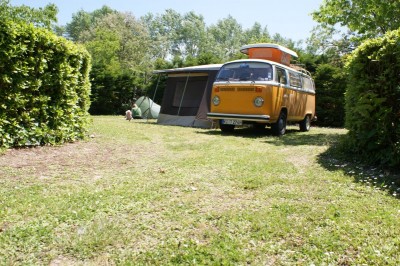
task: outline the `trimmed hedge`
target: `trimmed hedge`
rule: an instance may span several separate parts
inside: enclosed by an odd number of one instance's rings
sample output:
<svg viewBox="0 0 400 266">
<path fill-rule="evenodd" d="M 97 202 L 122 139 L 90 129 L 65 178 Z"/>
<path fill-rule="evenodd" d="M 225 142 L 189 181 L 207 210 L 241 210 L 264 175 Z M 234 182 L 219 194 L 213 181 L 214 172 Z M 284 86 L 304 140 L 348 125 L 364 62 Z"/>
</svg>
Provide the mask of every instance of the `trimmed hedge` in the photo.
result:
<svg viewBox="0 0 400 266">
<path fill-rule="evenodd" d="M 86 133 L 89 120 L 88 110 L 90 105 L 90 82 L 89 78 L 90 66 L 90 55 L 84 48 L 75 44 L 44 29 L 36 28 L 32 25 L 15 23 L 10 21 L 0 21 L 0 148 L 36 145 L 58 144 L 84 138 Z"/>
<path fill-rule="evenodd" d="M 349 59 L 347 66 L 349 73 L 349 81 L 345 99 L 345 103 L 346 117 L 345 124 L 349 131 L 345 141 L 346 150 L 359 155 L 360 159 L 364 160 L 371 163 L 400 168 L 400 29 L 395 31 L 390 32 L 383 37 L 366 41 L 355 51 Z"/>
</svg>

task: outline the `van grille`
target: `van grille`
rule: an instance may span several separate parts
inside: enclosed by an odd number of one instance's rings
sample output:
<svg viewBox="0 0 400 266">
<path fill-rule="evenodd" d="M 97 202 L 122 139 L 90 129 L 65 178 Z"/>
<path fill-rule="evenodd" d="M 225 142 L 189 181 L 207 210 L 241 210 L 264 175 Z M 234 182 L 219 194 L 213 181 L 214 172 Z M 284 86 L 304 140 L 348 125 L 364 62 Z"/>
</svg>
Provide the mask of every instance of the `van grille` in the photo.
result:
<svg viewBox="0 0 400 266">
<path fill-rule="evenodd" d="M 254 92 L 255 89 L 253 88 L 238 88 L 237 91 L 242 92 Z"/>
<path fill-rule="evenodd" d="M 224 92 L 236 92 L 234 91 L 241 92 L 254 92 L 255 90 L 255 88 L 253 87 L 246 87 L 248 88 L 244 87 L 245 88 L 241 87 L 221 87 L 220 86 L 219 91 Z"/>
<path fill-rule="evenodd" d="M 220 88 L 220 89 L 221 92 L 226 91 L 224 92 L 229 91 L 235 91 L 235 88 L 231 87 L 228 87 L 224 88 Z"/>
</svg>

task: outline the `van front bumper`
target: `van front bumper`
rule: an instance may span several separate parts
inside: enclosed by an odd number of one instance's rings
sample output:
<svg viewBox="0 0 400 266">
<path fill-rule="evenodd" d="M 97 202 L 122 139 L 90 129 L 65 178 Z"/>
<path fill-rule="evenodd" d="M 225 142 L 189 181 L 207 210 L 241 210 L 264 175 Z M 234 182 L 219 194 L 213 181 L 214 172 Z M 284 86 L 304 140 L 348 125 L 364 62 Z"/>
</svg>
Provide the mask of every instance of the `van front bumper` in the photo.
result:
<svg viewBox="0 0 400 266">
<path fill-rule="evenodd" d="M 270 116 L 268 115 L 248 115 L 236 114 L 216 113 L 207 113 L 207 117 L 211 119 L 226 119 L 239 120 L 248 121 L 263 122 L 267 122 L 270 120 Z"/>
</svg>

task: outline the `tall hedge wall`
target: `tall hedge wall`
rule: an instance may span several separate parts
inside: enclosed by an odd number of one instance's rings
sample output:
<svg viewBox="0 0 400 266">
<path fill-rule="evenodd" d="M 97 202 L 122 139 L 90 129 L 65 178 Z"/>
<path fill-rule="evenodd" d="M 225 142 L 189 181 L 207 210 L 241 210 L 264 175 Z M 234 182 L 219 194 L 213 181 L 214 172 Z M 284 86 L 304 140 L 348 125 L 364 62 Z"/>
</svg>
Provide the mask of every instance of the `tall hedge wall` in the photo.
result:
<svg viewBox="0 0 400 266">
<path fill-rule="evenodd" d="M 90 87 L 89 73 L 90 69 L 90 57 L 88 52 L 82 47 L 55 35 L 49 31 L 25 24 L 19 24 L 9 21 L 0 21 L 0 148 L 31 145 L 57 144 L 83 138 L 87 129 L 89 114 L 88 116 Z"/>
<path fill-rule="evenodd" d="M 345 99 L 345 103 L 346 117 L 345 124 L 349 131 L 346 142 L 347 149 L 358 154 L 361 158 L 370 162 L 400 168 L 400 29 L 386 34 L 384 37 L 366 41 L 353 54 L 349 60 L 347 67 L 349 71 L 349 81 Z"/>
</svg>

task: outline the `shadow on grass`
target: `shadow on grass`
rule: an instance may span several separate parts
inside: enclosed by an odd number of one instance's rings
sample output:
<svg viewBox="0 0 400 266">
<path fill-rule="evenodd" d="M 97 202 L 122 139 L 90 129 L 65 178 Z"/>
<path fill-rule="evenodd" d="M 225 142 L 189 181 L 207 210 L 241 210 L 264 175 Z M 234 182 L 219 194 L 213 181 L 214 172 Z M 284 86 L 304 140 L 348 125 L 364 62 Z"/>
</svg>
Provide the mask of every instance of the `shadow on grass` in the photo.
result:
<svg viewBox="0 0 400 266">
<path fill-rule="evenodd" d="M 325 146 L 329 147 L 326 151 L 318 155 L 317 162 L 328 171 L 342 171 L 345 175 L 353 177 L 355 183 L 360 183 L 366 186 L 370 186 L 378 190 L 386 191 L 389 194 L 400 199 L 400 174 L 398 171 L 371 166 L 370 164 L 359 161 L 355 155 L 346 155 L 340 148 L 341 138 L 345 135 L 336 133 L 329 133 L 329 134 L 310 131 L 311 132 L 301 132 L 297 129 L 293 129 L 289 128 L 284 136 L 280 137 L 275 137 L 269 128 L 261 130 L 256 130 L 253 128 L 240 128 L 231 133 L 224 133 L 219 130 L 212 130 L 197 132 L 200 133 L 214 135 L 219 135 L 223 137 L 231 136 L 255 139 L 264 138 L 265 143 L 278 146 Z"/>
<path fill-rule="evenodd" d="M 228 136 L 257 139 L 263 138 L 265 143 L 278 146 L 298 146 L 302 145 L 313 146 L 323 146 L 330 145 L 337 140 L 340 134 L 330 133 L 330 134 L 307 132 L 301 132 L 294 127 L 290 127 L 286 130 L 286 134 L 280 137 L 274 136 L 270 128 L 261 129 L 257 129 L 250 127 L 244 127 L 242 128 L 238 128 L 233 131 L 229 133 L 216 130 L 198 131 L 198 133 L 220 136 L 224 137 Z"/>
<path fill-rule="evenodd" d="M 393 197 L 400 199 L 400 174 L 396 170 L 375 166 L 358 160 L 356 156 L 347 154 L 342 151 L 339 144 L 341 136 L 339 136 L 335 142 L 324 152 L 318 155 L 317 162 L 323 167 L 329 171 L 342 171 L 345 175 L 350 176 L 354 179 L 354 182 L 369 186 L 375 189 L 385 191 Z"/>
</svg>

